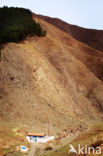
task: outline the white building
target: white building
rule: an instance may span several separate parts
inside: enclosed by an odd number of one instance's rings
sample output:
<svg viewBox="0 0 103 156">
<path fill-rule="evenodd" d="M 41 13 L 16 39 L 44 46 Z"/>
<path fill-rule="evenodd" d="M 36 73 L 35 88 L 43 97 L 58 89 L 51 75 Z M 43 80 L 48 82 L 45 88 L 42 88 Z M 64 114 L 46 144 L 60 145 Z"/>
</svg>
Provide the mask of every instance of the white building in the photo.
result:
<svg viewBox="0 0 103 156">
<path fill-rule="evenodd" d="M 26 138 L 28 142 L 37 143 L 45 143 L 51 140 L 54 140 L 54 136 L 47 136 L 44 134 L 30 133 L 28 133 L 26 137 Z"/>
</svg>

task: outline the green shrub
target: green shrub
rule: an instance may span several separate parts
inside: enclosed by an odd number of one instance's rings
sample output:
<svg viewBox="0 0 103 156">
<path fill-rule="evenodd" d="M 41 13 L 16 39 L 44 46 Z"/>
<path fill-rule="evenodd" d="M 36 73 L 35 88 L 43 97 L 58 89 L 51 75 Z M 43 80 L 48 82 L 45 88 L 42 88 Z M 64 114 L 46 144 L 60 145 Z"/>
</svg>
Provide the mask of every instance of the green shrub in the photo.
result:
<svg viewBox="0 0 103 156">
<path fill-rule="evenodd" d="M 42 30 L 42 29 L 39 23 L 36 23 L 32 18 L 32 14 L 30 10 L 22 8 L 16 8 L 12 7 L 8 8 L 9 7 L 2 7 L 4 8 L 0 8 L 0 45 L 7 42 L 17 42 L 22 40 L 26 38 L 25 37 L 29 35 L 30 36 L 35 36 L 33 35 L 42 36 L 46 36 L 46 31 Z"/>
</svg>

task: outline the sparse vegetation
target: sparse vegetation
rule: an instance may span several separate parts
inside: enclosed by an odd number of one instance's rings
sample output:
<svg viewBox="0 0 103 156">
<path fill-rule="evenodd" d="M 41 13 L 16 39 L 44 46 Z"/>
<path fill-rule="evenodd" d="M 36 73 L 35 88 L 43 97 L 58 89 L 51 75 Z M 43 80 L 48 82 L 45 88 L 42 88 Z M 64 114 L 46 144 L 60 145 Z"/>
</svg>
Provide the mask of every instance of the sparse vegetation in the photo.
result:
<svg viewBox="0 0 103 156">
<path fill-rule="evenodd" d="M 53 148 L 49 145 L 45 147 L 45 150 L 52 150 Z"/>
<path fill-rule="evenodd" d="M 0 9 L 0 45 L 7 42 L 17 42 L 22 40 L 26 38 L 25 37 L 29 35 L 32 36 L 36 35 L 39 36 L 44 36 L 46 35 L 46 31 L 42 30 L 42 29 L 39 23 L 37 23 L 32 19 L 32 15 L 31 11 L 27 9 L 10 7 L 11 8 L 5 7 L 1 8 Z"/>
<path fill-rule="evenodd" d="M 20 152 L 9 152 L 5 154 L 3 155 L 5 156 L 20 156 L 24 155 Z"/>
</svg>

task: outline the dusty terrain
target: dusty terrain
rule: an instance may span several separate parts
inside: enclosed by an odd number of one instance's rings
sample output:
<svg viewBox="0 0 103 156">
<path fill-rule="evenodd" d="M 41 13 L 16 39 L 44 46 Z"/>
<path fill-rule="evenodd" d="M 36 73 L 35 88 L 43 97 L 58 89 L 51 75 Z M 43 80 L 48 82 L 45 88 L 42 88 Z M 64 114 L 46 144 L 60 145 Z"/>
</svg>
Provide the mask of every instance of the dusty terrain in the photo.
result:
<svg viewBox="0 0 103 156">
<path fill-rule="evenodd" d="M 0 63 L 0 127 L 4 124 L 22 128 L 26 131 L 41 132 L 48 133 L 48 127 L 50 127 L 50 134 L 56 134 L 61 132 L 65 132 L 68 134 L 72 132 L 74 133 L 78 132 L 83 131 L 89 128 L 95 123 L 101 123 L 103 118 L 102 114 L 103 112 L 103 52 L 95 49 L 75 39 L 70 35 L 44 20 L 38 17 L 33 17 L 38 21 L 47 32 L 47 37 L 29 37 L 24 41 L 17 44 L 15 43 L 10 43 L 3 45 L 2 52 L 2 60 Z"/>
<path fill-rule="evenodd" d="M 74 38 L 94 48 L 102 51 L 103 53 L 103 30 L 98 30 L 100 31 L 93 29 L 87 29 L 74 25 L 69 24 L 57 18 L 53 18 L 46 16 L 39 15 L 37 14 L 33 14 L 34 18 L 35 16 L 39 17 L 39 18 L 44 20 L 47 21 L 47 22 L 52 24 L 63 31 L 67 33 Z"/>
</svg>

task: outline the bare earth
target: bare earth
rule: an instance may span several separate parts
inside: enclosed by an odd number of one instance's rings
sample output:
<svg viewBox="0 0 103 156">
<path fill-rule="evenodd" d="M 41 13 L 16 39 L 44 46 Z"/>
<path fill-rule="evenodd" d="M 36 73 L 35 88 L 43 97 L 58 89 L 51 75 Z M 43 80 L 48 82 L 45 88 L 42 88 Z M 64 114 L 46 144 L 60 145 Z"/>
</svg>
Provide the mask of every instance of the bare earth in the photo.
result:
<svg viewBox="0 0 103 156">
<path fill-rule="evenodd" d="M 34 156 L 35 156 L 35 144 L 32 144 L 30 151 L 28 154 L 28 155 L 27 154 L 23 156 Z"/>
<path fill-rule="evenodd" d="M 47 32 L 47 36 L 39 38 L 37 37 L 28 38 L 24 41 L 18 44 L 14 43 L 10 43 L 6 44 L 2 50 L 2 60 L 0 63 L 0 123 L 1 125 L 5 123 L 10 124 L 13 126 L 22 127 L 26 131 L 40 132 L 47 133 L 48 131 L 48 125 L 50 122 L 50 130 L 51 134 L 56 134 L 62 132 L 70 133 L 72 130 L 75 134 L 78 131 L 83 131 L 95 123 L 102 123 L 103 101 L 103 53 L 71 37 L 70 35 L 51 24 L 35 16 L 36 21 L 39 21 L 42 26 Z"/>
</svg>

